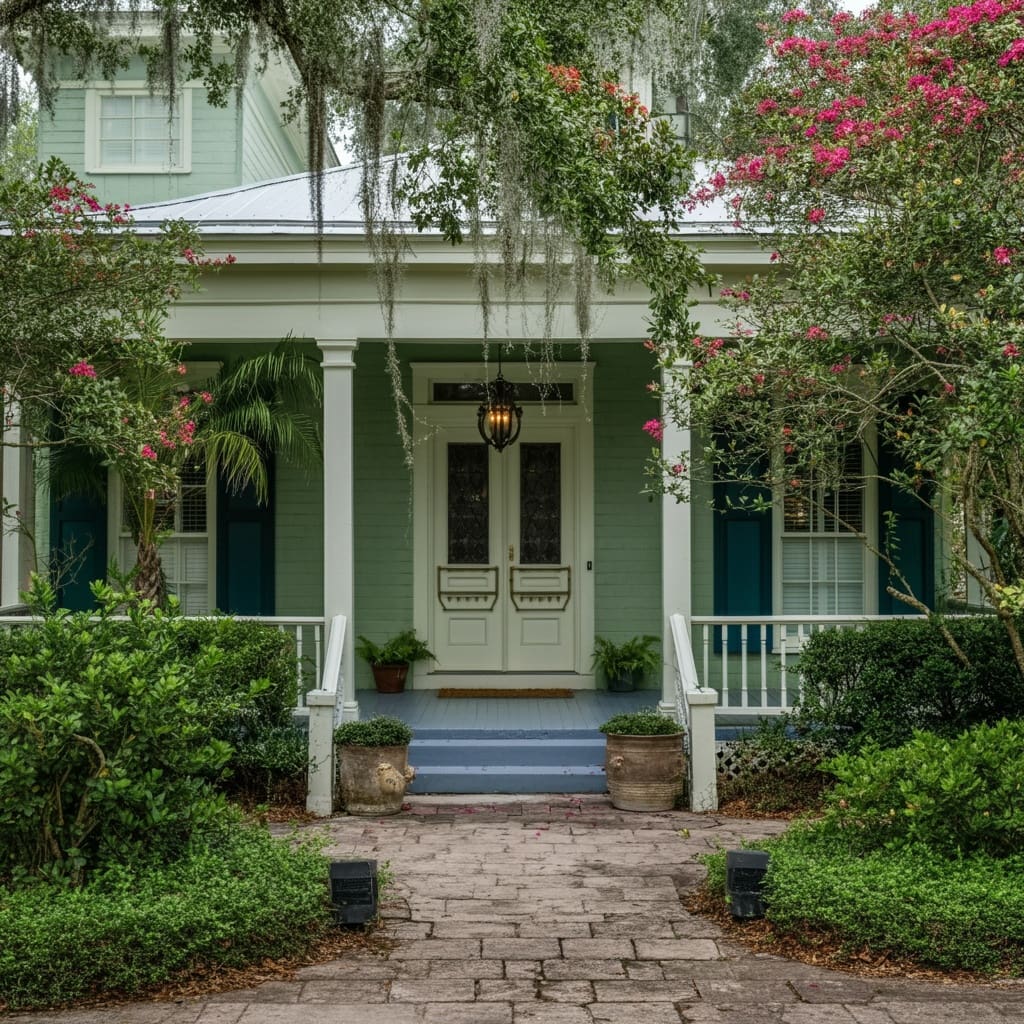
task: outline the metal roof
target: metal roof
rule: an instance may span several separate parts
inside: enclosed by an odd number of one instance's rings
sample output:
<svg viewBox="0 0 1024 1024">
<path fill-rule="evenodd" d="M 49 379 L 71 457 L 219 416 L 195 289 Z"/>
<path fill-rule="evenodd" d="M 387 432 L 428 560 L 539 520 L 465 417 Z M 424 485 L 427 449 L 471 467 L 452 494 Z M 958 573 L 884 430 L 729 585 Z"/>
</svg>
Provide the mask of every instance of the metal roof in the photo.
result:
<svg viewBox="0 0 1024 1024">
<path fill-rule="evenodd" d="M 310 198 L 310 174 L 306 172 L 278 179 L 238 186 L 210 193 L 142 205 L 132 209 L 136 230 L 151 230 L 167 219 L 183 219 L 193 224 L 203 235 L 259 235 L 302 236 L 316 233 Z M 359 198 L 361 174 L 361 164 L 325 169 L 323 176 L 323 233 L 328 236 L 362 236 L 364 230 Z M 689 212 L 681 211 L 679 234 L 735 235 L 747 233 L 734 226 L 732 212 L 720 197 Z M 411 234 L 417 231 L 407 212 L 401 212 L 400 221 Z M 437 235 L 437 231 L 426 231 L 424 236 Z"/>
</svg>

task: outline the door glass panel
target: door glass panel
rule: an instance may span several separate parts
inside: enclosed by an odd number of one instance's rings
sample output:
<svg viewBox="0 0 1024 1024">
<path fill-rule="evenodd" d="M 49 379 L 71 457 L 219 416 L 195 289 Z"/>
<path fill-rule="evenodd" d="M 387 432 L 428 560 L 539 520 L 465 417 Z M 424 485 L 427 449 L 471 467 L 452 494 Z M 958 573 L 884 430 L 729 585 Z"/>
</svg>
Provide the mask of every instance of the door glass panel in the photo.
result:
<svg viewBox="0 0 1024 1024">
<path fill-rule="evenodd" d="M 488 447 L 481 442 L 470 444 L 448 444 L 448 545 L 447 560 L 449 564 L 486 564 L 490 562 L 489 547 Z"/>
<path fill-rule="evenodd" d="M 557 443 L 521 443 L 520 451 L 520 562 L 524 564 L 558 564 L 562 562 L 561 547 L 561 445 Z"/>
</svg>

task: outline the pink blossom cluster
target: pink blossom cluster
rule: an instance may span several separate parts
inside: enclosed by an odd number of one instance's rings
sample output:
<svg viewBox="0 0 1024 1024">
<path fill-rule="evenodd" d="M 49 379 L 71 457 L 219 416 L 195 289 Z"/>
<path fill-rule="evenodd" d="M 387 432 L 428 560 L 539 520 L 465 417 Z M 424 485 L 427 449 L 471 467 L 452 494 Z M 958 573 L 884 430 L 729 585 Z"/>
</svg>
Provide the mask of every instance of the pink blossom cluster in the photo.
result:
<svg viewBox="0 0 1024 1024">
<path fill-rule="evenodd" d="M 664 423 L 659 419 L 650 419 L 643 424 L 642 429 L 645 432 L 654 440 L 659 443 L 663 440 L 664 430 Z"/>
<path fill-rule="evenodd" d="M 1012 258 L 1015 250 L 1004 246 L 998 246 L 993 249 L 992 255 L 994 260 L 998 265 L 1005 266 L 1011 266 Z"/>
<path fill-rule="evenodd" d="M 96 378 L 97 373 L 93 365 L 83 359 L 77 363 L 73 365 L 68 369 L 68 373 L 73 376 L 79 377 Z"/>
</svg>

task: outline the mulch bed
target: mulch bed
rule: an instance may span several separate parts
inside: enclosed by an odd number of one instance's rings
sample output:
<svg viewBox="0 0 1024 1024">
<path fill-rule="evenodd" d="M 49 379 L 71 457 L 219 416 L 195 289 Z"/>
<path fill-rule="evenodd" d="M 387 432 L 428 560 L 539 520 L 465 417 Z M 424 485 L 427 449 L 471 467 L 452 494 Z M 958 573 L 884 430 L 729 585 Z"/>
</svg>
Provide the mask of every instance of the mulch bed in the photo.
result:
<svg viewBox="0 0 1024 1024">
<path fill-rule="evenodd" d="M 476 698 L 570 698 L 575 697 L 573 689 L 549 688 L 509 688 L 503 689 L 442 687 L 437 690 L 438 697 L 443 699 Z"/>
</svg>

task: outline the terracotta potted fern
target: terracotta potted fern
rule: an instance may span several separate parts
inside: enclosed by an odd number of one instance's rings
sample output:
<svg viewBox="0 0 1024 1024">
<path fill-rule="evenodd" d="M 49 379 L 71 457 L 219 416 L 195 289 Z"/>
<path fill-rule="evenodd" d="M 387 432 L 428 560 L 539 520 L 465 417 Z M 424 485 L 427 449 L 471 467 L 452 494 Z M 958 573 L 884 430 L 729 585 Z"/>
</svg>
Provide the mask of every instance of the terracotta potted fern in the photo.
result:
<svg viewBox="0 0 1024 1024">
<path fill-rule="evenodd" d="M 408 672 L 411 662 L 435 657 L 425 643 L 416 637 L 415 629 L 408 629 L 380 644 L 359 635 L 355 653 L 370 664 L 377 690 L 381 693 L 403 693 Z"/>
</svg>

